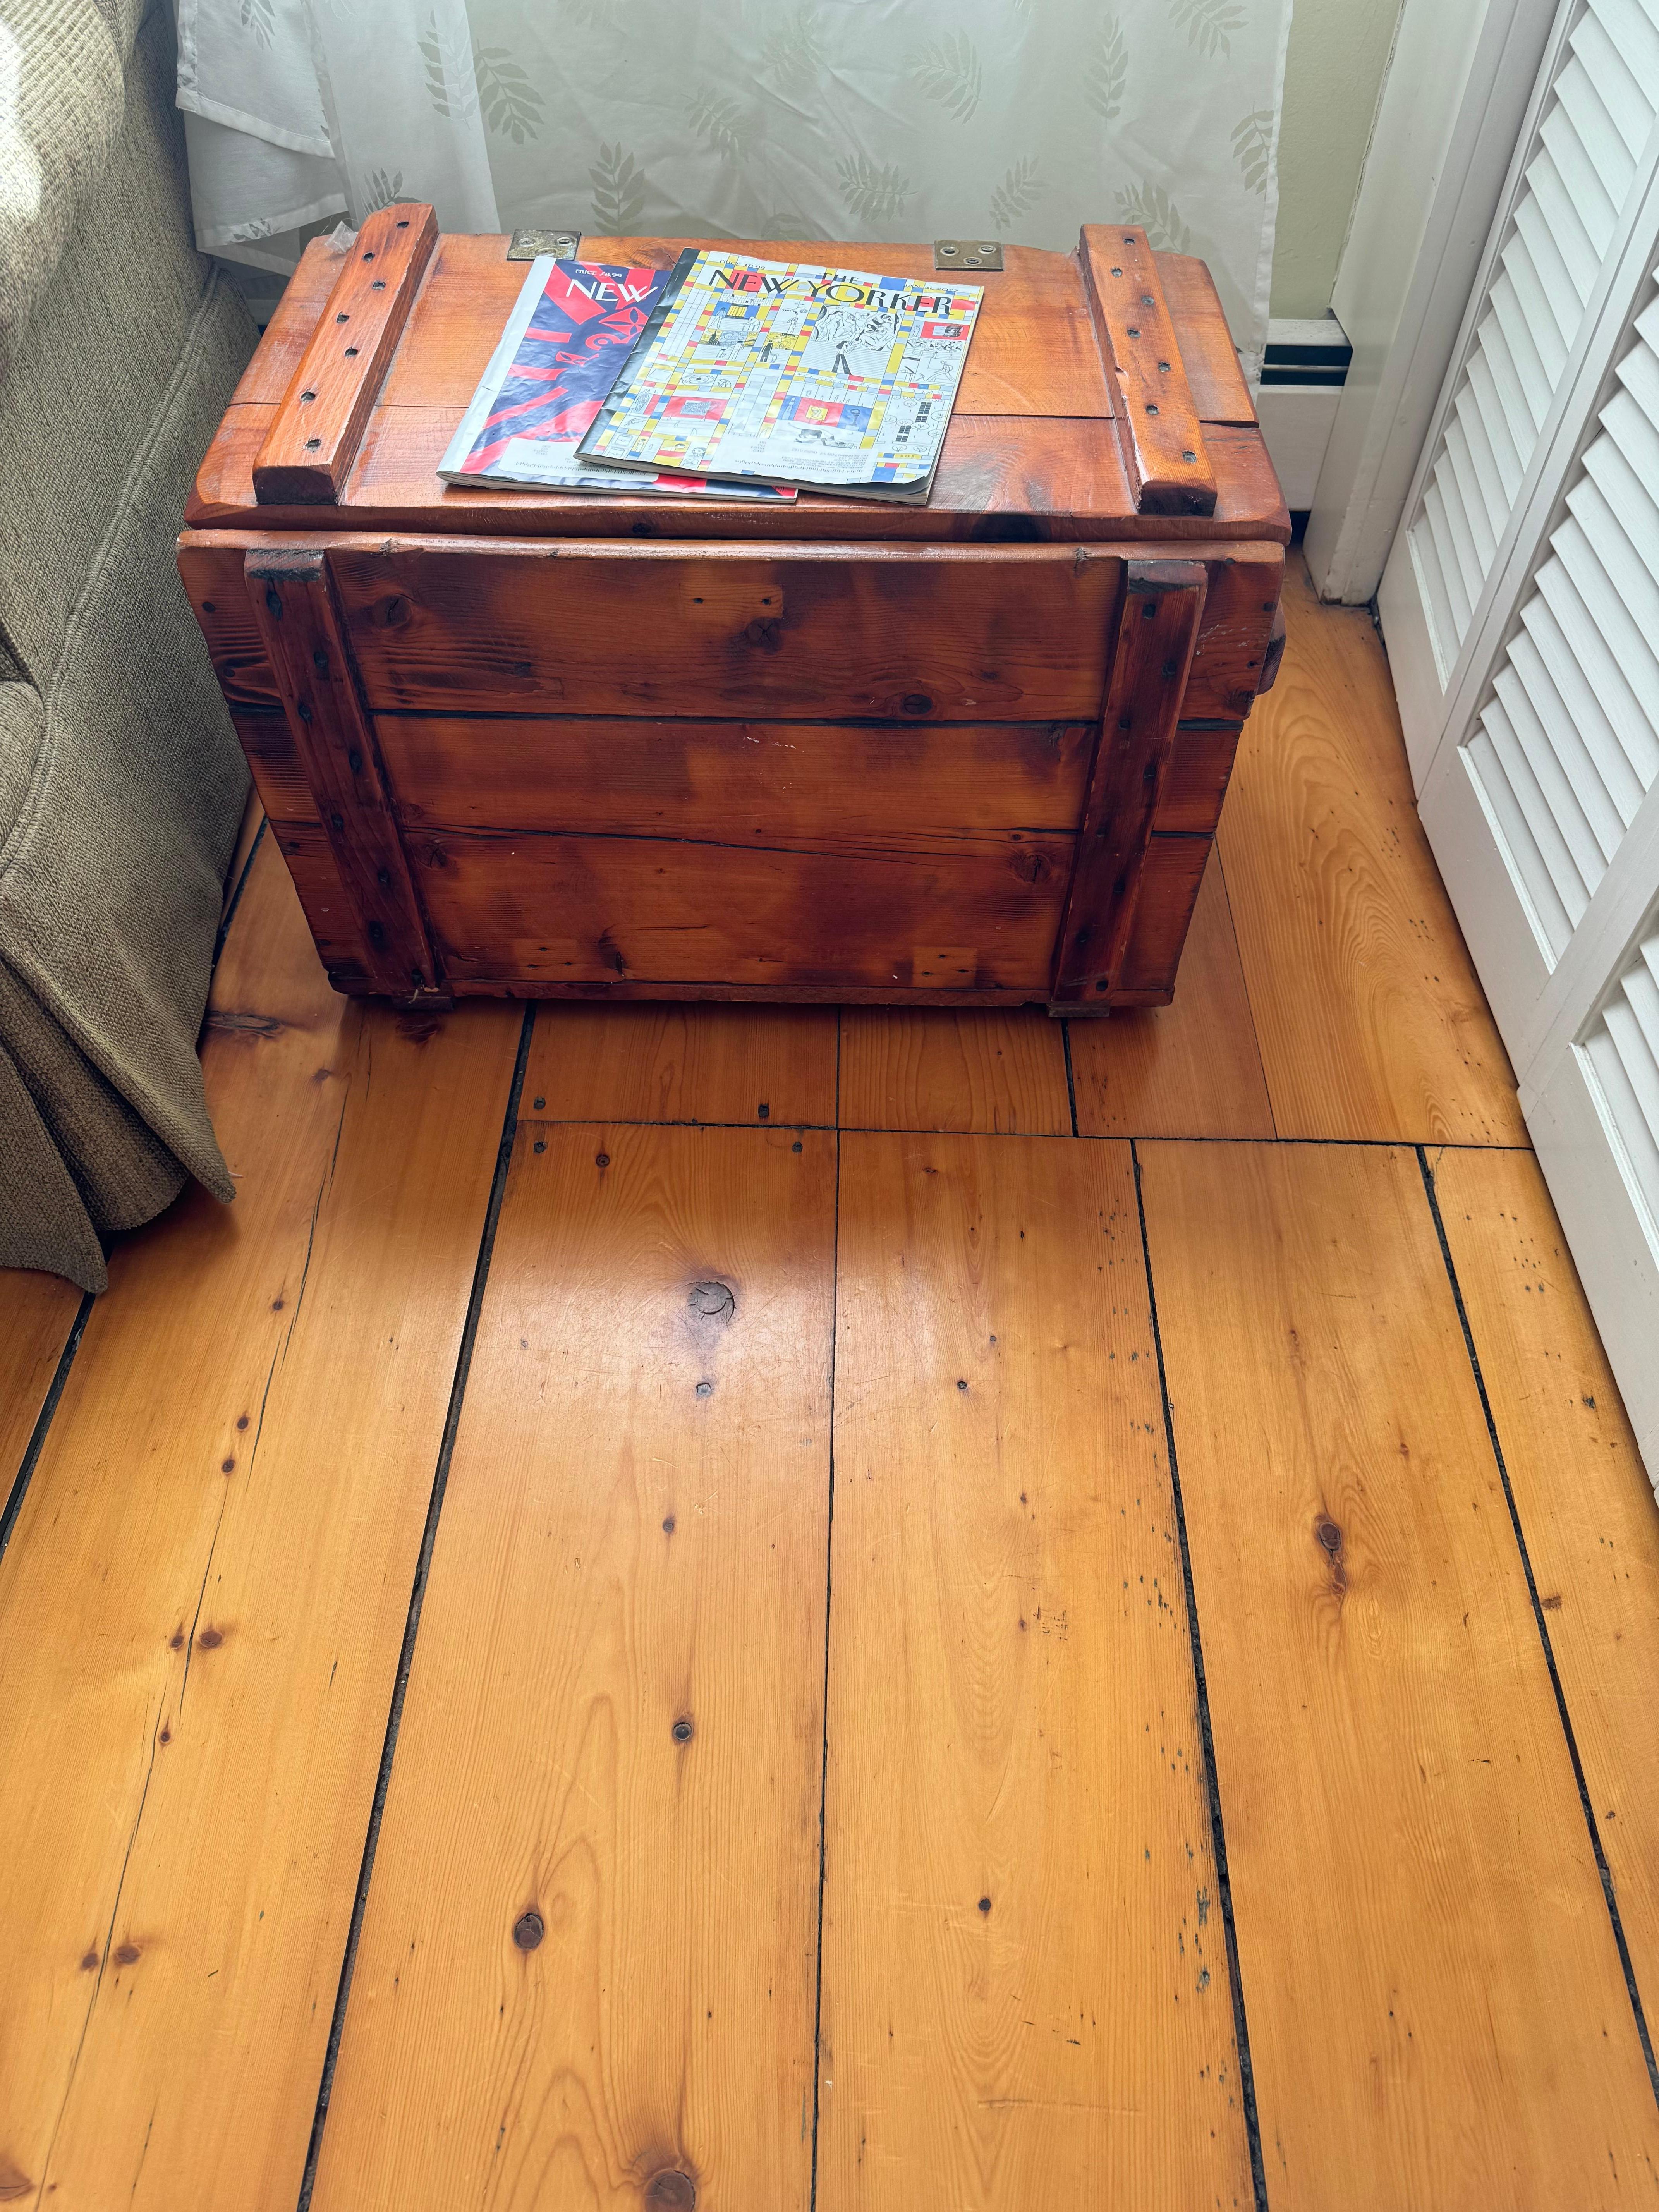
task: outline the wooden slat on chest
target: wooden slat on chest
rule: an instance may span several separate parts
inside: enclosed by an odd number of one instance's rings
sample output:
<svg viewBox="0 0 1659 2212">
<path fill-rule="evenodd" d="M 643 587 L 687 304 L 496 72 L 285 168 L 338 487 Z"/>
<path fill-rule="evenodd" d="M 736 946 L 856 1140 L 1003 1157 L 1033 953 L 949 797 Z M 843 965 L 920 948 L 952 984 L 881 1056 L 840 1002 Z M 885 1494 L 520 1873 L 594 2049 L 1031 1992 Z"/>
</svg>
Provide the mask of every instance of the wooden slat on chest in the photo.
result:
<svg viewBox="0 0 1659 2212">
<path fill-rule="evenodd" d="M 388 550 L 352 538 L 330 552 L 370 704 L 378 708 L 614 714 L 773 714 L 814 719 L 873 716 L 913 720 L 1077 719 L 1097 713 L 1121 563 L 1071 548 L 795 548 L 769 555 L 725 545 L 513 547 L 440 541 L 393 543 Z"/>
<path fill-rule="evenodd" d="M 458 538 L 374 539 L 343 533 L 326 541 L 354 614 L 354 640 L 366 674 L 374 669 L 372 704 L 424 711 L 891 715 L 907 720 L 1090 719 L 1099 712 L 1118 561 L 1139 556 L 1142 547 L 793 548 L 569 544 L 561 550 Z M 1182 713 L 1186 720 L 1241 720 L 1253 701 L 1283 576 L 1284 556 L 1277 545 L 1198 544 L 1181 550 L 1209 569 L 1206 608 Z M 295 542 L 284 533 L 188 531 L 180 542 L 179 565 L 230 704 L 276 704 L 276 690 L 240 576 L 246 550 Z M 712 601 L 690 572 L 706 559 L 724 573 Z M 639 641 L 654 635 L 676 640 L 675 655 L 647 655 Z M 600 635 L 574 631 L 597 606 Z M 787 570 L 797 567 L 805 589 L 788 593 Z M 781 584 L 781 629 L 777 606 L 761 603 Z M 669 563 L 669 574 L 646 574 L 649 561 Z M 682 604 L 699 626 L 680 631 Z M 673 628 L 650 631 L 653 612 Z"/>
<path fill-rule="evenodd" d="M 677 984 L 755 986 L 834 997 L 838 983 L 902 997 L 912 991 L 1039 994 L 1045 986 L 1073 843 L 1067 834 L 975 832 L 925 838 L 846 836 L 764 848 L 640 836 L 562 836 L 468 830 L 414 835 L 409 849 L 446 976 L 458 987 L 507 986 L 528 991 Z"/>
<path fill-rule="evenodd" d="M 986 291 L 956 402 L 962 413 L 1108 417 L 1115 404 L 1096 347 L 1077 264 L 1061 254 L 1014 247 L 1004 271 L 981 280 Z M 451 234 L 442 238 L 409 331 L 384 389 L 389 405 L 467 404 L 524 282 L 525 264 L 506 263 L 500 238 Z M 583 240 L 584 259 L 670 266 L 686 246 L 706 244 L 775 260 L 798 260 L 903 276 L 914 275 L 938 285 L 931 248 L 872 244 L 676 240 Z"/>
<path fill-rule="evenodd" d="M 1132 505 L 1116 432 L 1107 420 L 956 415 L 947 431 L 932 495 L 925 507 L 908 507 L 810 495 L 787 505 L 478 489 L 443 485 L 435 472 L 461 417 L 460 405 L 379 407 L 372 415 L 338 509 L 257 507 L 251 471 L 274 411 L 267 403 L 248 403 L 228 410 L 199 472 L 187 513 L 196 526 L 487 533 L 506 538 L 720 538 L 726 542 L 1011 543 L 1201 540 L 1236 530 L 1262 544 L 1287 541 L 1290 523 L 1259 431 L 1246 424 L 1206 428 L 1206 443 L 1218 475 L 1218 502 L 1212 515 L 1139 516 L 1127 511 Z"/>
<path fill-rule="evenodd" d="M 903 724 L 612 717 L 383 715 L 376 726 L 399 815 L 408 833 L 444 826 L 666 836 L 754 845 L 1035 830 L 1069 836 L 1077 818 L 1093 726 L 1083 722 Z"/>
</svg>

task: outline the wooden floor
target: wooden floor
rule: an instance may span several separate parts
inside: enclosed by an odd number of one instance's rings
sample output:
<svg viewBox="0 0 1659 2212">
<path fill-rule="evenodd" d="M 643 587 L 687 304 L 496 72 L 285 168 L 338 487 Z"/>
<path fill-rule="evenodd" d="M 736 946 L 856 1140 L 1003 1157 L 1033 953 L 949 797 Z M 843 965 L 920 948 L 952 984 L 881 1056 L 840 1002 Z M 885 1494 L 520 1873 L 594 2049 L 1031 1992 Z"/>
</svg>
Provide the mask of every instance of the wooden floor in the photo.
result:
<svg viewBox="0 0 1659 2212">
<path fill-rule="evenodd" d="M 1282 680 L 1250 724 L 1173 1009 L 1060 1028 L 1042 1016 L 489 1006 L 416 1021 L 331 995 L 270 839 L 253 850 L 216 977 L 204 1060 L 238 1202 L 194 1196 L 117 1247 L 95 1304 L 41 1277 L 3 1278 L 0 1381 L 0 2199 L 67 2212 L 1178 2212 L 1269 2204 L 1278 2212 L 1578 2212 L 1659 2199 L 1659 2106 L 1644 2007 L 1659 2007 L 1659 1518 L 1516 1110 L 1510 1075 L 1416 822 L 1382 654 L 1364 615 L 1315 608 L 1299 586 Z"/>
</svg>

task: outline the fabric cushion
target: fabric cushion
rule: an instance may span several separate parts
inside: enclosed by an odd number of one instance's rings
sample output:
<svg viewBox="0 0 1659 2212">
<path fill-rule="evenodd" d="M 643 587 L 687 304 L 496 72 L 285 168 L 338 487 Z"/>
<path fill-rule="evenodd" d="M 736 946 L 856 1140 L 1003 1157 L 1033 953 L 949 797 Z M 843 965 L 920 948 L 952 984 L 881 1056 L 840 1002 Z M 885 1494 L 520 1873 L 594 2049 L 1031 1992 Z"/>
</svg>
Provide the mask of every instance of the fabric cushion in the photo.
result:
<svg viewBox="0 0 1659 2212">
<path fill-rule="evenodd" d="M 103 1290 L 107 1279 L 103 1252 L 65 1167 L 9 1053 L 0 1045 L 0 1266 L 31 1268 L 62 1274 L 85 1290 Z"/>
<path fill-rule="evenodd" d="M 173 105 L 172 34 L 165 7 L 147 21 L 130 65 L 124 125 L 97 191 L 15 351 L 0 398 L 0 625 L 13 667 L 45 691 L 57 663 L 70 611 L 76 605 L 161 398 L 173 382 L 211 265 L 192 249 L 180 118 Z M 165 526 L 169 539 L 178 527 L 184 487 Z"/>
<path fill-rule="evenodd" d="M 112 1231 L 145 1221 L 175 1195 L 185 1179 L 183 1168 L 118 1091 L 76 1047 L 3 960 L 0 960 L 0 1036 L 74 1185 L 79 1207 L 99 1231 Z"/>
<path fill-rule="evenodd" d="M 226 867 L 246 797 L 246 768 L 173 564 L 173 543 L 181 493 L 247 358 L 248 321 L 239 297 L 216 281 L 207 295 L 155 431 L 125 489 L 43 700 L 44 719 L 27 788 L 0 854 L 0 957 L 30 1006 L 45 1011 L 87 1067 L 86 1080 L 35 1101 L 70 1159 L 87 1157 L 77 1127 L 112 1132 L 106 1088 L 132 1109 L 125 1141 L 83 1188 L 82 1202 L 98 1228 L 127 1226 L 168 1202 L 186 1169 L 224 1200 L 234 1194 L 206 1113 L 196 1050 Z M 0 1027 L 0 1040 L 21 1058 L 22 1039 Z M 24 1264 L 2 1248 L 0 1262 Z"/>
<path fill-rule="evenodd" d="M 106 1283 L 99 1233 L 146 1220 L 168 1202 L 191 1172 L 226 1200 L 234 1194 L 206 1114 L 196 1051 L 226 866 L 247 790 L 246 766 L 176 571 L 173 545 L 185 491 L 250 353 L 254 333 L 241 300 L 190 248 L 166 11 L 157 10 L 141 33 L 128 80 L 126 121 L 103 189 L 89 203 L 0 391 L 0 614 L 13 638 L 14 681 L 0 684 L 0 1265 L 50 1268 L 94 1291 Z"/>
<path fill-rule="evenodd" d="M 0 29 L 0 81 L 7 96 L 0 101 L 0 374 L 6 369 L 55 269 L 85 202 L 104 171 L 122 126 L 125 40 L 118 8 L 107 14 L 93 0 L 9 0 Z"/>
</svg>

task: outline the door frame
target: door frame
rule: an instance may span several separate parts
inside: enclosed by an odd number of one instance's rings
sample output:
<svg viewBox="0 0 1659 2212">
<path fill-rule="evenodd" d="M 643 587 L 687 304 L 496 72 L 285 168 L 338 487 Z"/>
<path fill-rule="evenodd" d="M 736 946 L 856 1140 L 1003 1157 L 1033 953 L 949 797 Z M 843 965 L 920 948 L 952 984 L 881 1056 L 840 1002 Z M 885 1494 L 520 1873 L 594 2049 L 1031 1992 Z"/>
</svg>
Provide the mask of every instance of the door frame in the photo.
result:
<svg viewBox="0 0 1659 2212">
<path fill-rule="evenodd" d="M 1304 547 L 1320 598 L 1361 605 L 1374 597 L 1417 469 L 1557 19 L 1573 0 L 1405 0 L 1331 302 L 1355 349 L 1310 514 Z"/>
</svg>

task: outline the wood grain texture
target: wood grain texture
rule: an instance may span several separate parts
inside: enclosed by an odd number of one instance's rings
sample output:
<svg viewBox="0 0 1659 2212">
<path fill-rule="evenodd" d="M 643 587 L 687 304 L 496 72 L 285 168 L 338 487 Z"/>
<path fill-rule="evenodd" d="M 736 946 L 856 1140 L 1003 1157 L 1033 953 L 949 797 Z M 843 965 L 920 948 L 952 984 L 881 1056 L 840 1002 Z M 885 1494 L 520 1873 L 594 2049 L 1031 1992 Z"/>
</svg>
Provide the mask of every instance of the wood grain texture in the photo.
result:
<svg viewBox="0 0 1659 2212">
<path fill-rule="evenodd" d="M 1003 1012 L 849 1008 L 842 1015 L 840 1123 L 843 1128 L 1068 1135 L 1072 1127 L 1062 1031 L 1040 1007 Z"/>
<path fill-rule="evenodd" d="M 1100 711 L 1109 616 L 1121 582 L 1119 560 L 1070 547 L 794 547 L 771 556 L 738 546 L 493 545 L 449 540 L 368 544 L 354 538 L 334 540 L 329 553 L 371 707 L 413 710 L 781 716 L 815 719 L 872 716 L 911 721 L 1090 720 Z M 650 650 L 652 639 L 672 639 L 672 654 Z"/>
<path fill-rule="evenodd" d="M 247 551 L 271 544 L 267 533 L 187 531 L 178 540 L 178 561 L 181 580 L 195 614 L 227 707 L 234 715 L 242 711 L 281 714 L 283 710 L 264 640 L 246 592 L 245 563 Z M 311 545 L 314 541 L 290 535 L 283 541 L 290 545 Z"/>
<path fill-rule="evenodd" d="M 368 215 L 346 253 L 331 290 L 252 466 L 252 488 L 259 506 L 337 504 L 355 461 L 368 416 L 413 306 L 419 283 L 438 240 L 434 212 L 428 204 L 395 203 Z"/>
<path fill-rule="evenodd" d="M 1226 318 L 1207 264 L 1195 257 L 1159 251 L 1153 258 L 1176 332 L 1188 386 L 1196 411 L 1207 433 L 1211 426 L 1255 425 L 1258 419 Z"/>
<path fill-rule="evenodd" d="M 672 718 L 381 716 L 377 732 L 401 820 L 408 830 L 478 827 L 604 835 L 659 836 L 759 847 L 808 837 L 826 841 L 1034 830 L 1070 836 L 1079 817 L 1091 729 L 1085 723 L 945 724 L 745 721 Z"/>
<path fill-rule="evenodd" d="M 354 905 L 342 881 L 334 849 L 321 826 L 316 821 L 293 823 L 271 819 L 269 830 L 289 871 L 314 941 L 317 955 L 335 990 L 361 994 L 376 989 Z"/>
<path fill-rule="evenodd" d="M 390 800 L 373 727 L 364 711 L 337 592 L 323 552 L 252 550 L 246 557 L 244 581 L 281 697 L 293 750 L 301 767 L 356 927 L 364 965 L 376 990 L 412 1003 L 441 995 L 442 983 Z"/>
<path fill-rule="evenodd" d="M 1275 1120 L 1280 1136 L 1526 1144 L 1509 1065 L 1415 811 L 1396 708 L 1381 647 L 1364 611 L 1317 608 L 1299 562 L 1285 592 L 1290 638 L 1279 680 L 1245 727 L 1218 838 Z"/>
<path fill-rule="evenodd" d="M 34 1270 L 0 1269 L 0 1513 L 3 1510 L 82 1301 L 80 1291 L 58 1277 Z"/>
<path fill-rule="evenodd" d="M 435 472 L 463 414 L 462 405 L 376 407 L 337 510 L 257 506 L 251 471 L 273 412 L 269 404 L 242 402 L 227 410 L 186 504 L 186 519 L 196 526 L 407 530 L 542 538 L 638 536 L 687 538 L 987 542 L 1033 540 L 1183 540 L 1235 532 L 1248 539 L 1287 543 L 1291 525 L 1260 431 L 1246 424 L 1206 426 L 1206 440 L 1218 487 L 1213 515 L 1149 517 L 1133 512 L 1116 431 L 1105 418 L 955 415 L 946 434 L 933 493 L 925 507 L 904 507 L 824 495 L 806 495 L 787 505 L 666 500 L 637 493 L 602 495 L 446 486 Z"/>
<path fill-rule="evenodd" d="M 1078 1021 L 1068 1027 L 1079 1133 L 1087 1136 L 1273 1138 L 1274 1127 L 1218 857 L 1212 854 L 1207 862 L 1182 952 L 1174 1001 L 1168 1008 L 1118 1010 L 1106 1021 Z"/>
<path fill-rule="evenodd" d="M 1168 771 L 1160 789 L 1153 819 L 1154 830 L 1212 835 L 1218 823 L 1241 732 L 1238 723 L 1185 724 L 1176 726 Z"/>
<path fill-rule="evenodd" d="M 316 804 L 283 711 L 276 708 L 257 708 L 243 706 L 231 708 L 232 720 L 252 775 L 256 793 L 267 817 L 281 821 L 316 822 Z"/>
<path fill-rule="evenodd" d="M 1087 547 L 855 547 L 837 586 L 838 552 L 825 545 L 779 549 L 569 541 L 556 548 L 454 538 L 381 538 L 216 529 L 185 532 L 179 544 L 179 568 L 229 706 L 260 708 L 278 703 L 273 677 L 239 579 L 247 550 L 327 544 L 334 573 L 350 562 L 361 601 L 355 648 L 394 672 L 374 705 L 422 713 L 603 714 L 674 714 L 816 719 L 883 715 L 902 721 L 1094 719 L 1104 684 L 1104 621 L 1115 590 L 1115 563 L 1140 556 L 1133 542 Z M 1206 611 L 1182 713 L 1188 720 L 1239 721 L 1253 702 L 1284 575 L 1280 546 L 1206 539 L 1181 548 L 1208 570 Z M 702 628 L 684 631 L 686 657 L 707 690 L 678 694 L 665 666 L 609 660 L 580 623 L 615 622 L 624 602 L 648 621 L 678 623 L 681 593 Z M 1014 639 L 1001 666 L 964 648 L 1007 637 L 984 604 L 999 584 L 982 573 L 963 592 L 933 564 L 1036 563 L 1041 574 L 1016 580 L 1009 607 L 1038 609 L 1037 635 Z M 806 573 L 806 604 L 784 601 L 784 644 L 771 653 L 765 628 L 778 611 L 759 604 L 797 561 Z M 498 560 L 510 564 L 499 610 L 491 578 L 470 574 Z M 720 591 L 700 590 L 692 572 L 707 559 L 723 569 Z M 877 617 L 892 600 L 909 610 L 884 632 Z M 1037 710 L 1054 692 L 1070 703 L 1054 714 Z M 932 605 L 946 628 L 941 645 L 925 612 Z M 894 647 L 914 644 L 912 665 L 896 664 Z M 752 586 L 755 602 L 740 624 L 741 592 Z M 493 653 L 476 633 L 482 623 L 498 641 Z M 402 674 L 394 673 L 407 643 L 416 647 Z M 416 580 L 434 603 L 417 612 Z M 928 675 L 939 678 L 933 691 L 910 688 Z M 830 658 L 820 666 L 810 659 L 819 641 Z M 895 584 L 895 564 L 912 580 Z"/>
<path fill-rule="evenodd" d="M 207 1101 L 239 1188 L 233 1208 L 195 1191 L 143 1232 L 118 1240 L 0 1574 L 7 1696 L 0 1705 L 0 2170 L 30 2202 L 143 2212 L 290 2212 L 297 2197 L 410 1588 L 516 1048 L 518 1010 L 491 1006 L 417 1024 L 340 1001 L 327 990 L 275 848 L 261 846 L 216 975 L 203 1051 Z"/>
<path fill-rule="evenodd" d="M 1650 2013 L 1659 1998 L 1659 1709 L 1652 1692 L 1659 1671 L 1659 1511 L 1543 1179 L 1530 1154 L 1493 1151 L 1440 1151 L 1430 1159 L 1446 1233 L 1498 1435 L 1636 1975 Z"/>
<path fill-rule="evenodd" d="M 1652 2196 L 1659 2160 L 1659 2122 L 1514 1536 L 1415 1156 L 1402 1148 L 1207 1145 L 1146 1146 L 1142 1187 L 1205 1658 L 1268 2189 L 1276 2212 L 1440 2205 L 1605 2208 Z"/>
<path fill-rule="evenodd" d="M 1290 526 L 1212 283 L 1202 262 L 1176 255 L 1155 255 L 1216 480 L 1214 516 L 1139 514 L 1111 416 L 1113 398 L 1075 257 L 1009 246 L 1006 269 L 982 279 L 985 298 L 930 502 L 912 510 L 809 495 L 781 510 L 711 501 L 673 503 L 636 494 L 610 499 L 443 487 L 435 471 L 516 296 L 525 264 L 506 262 L 504 239 L 454 236 L 441 239 L 423 289 L 332 508 L 255 501 L 252 467 L 312 341 L 325 354 L 338 343 L 327 294 L 346 263 L 325 241 L 312 241 L 224 417 L 187 504 L 193 525 L 262 522 L 270 526 L 488 532 L 497 535 L 909 540 L 1200 536 L 1214 532 L 1287 542 Z M 832 249 L 839 259 L 934 280 L 931 247 L 848 245 Z M 690 240 L 592 240 L 583 250 L 667 264 Z M 759 246 L 768 254 L 823 256 L 828 248 L 781 241 Z"/>
<path fill-rule="evenodd" d="M 830 1133 L 558 1127 L 522 1124 L 498 1234 L 371 1889 L 313 2200 L 317 2212 L 468 2204 L 805 2210 L 811 2183 L 836 1145 Z M 489 1666 L 478 1665 L 481 1621 L 494 1622 Z"/>
<path fill-rule="evenodd" d="M 550 1120 L 833 1126 L 836 1119 L 837 1019 L 833 1007 L 611 1006 L 590 1007 L 567 1004 L 544 1006 L 538 1013 L 523 1088 L 527 1113 Z"/>
<path fill-rule="evenodd" d="M 1048 2205 L 1246 2206 L 1251 2197 L 1184 1607 L 1128 1149 L 1035 1139 L 849 1135 L 842 1139 L 836 1346 L 836 1473 L 826 1815 L 818 2202 L 840 2212 L 1025 2212 Z"/>
<path fill-rule="evenodd" d="M 1083 1003 L 1115 1006 L 1163 1006 L 1170 1002 L 1178 967 L 1212 845 L 1209 837 L 1154 834 L 1147 842 L 1133 926 L 1119 975 L 1108 997 Z"/>
<path fill-rule="evenodd" d="M 1072 1006 L 1109 996 L 1120 986 L 1139 902 L 1148 844 L 1165 781 L 1204 605 L 1206 580 L 1202 564 L 1151 560 L 1128 562 L 1097 744 L 1091 766 L 1054 959 L 1050 1006 Z"/>
<path fill-rule="evenodd" d="M 622 981 L 845 988 L 889 991 L 1004 989 L 1040 997 L 1045 991 L 1073 839 L 1043 833 L 961 832 L 933 838 L 842 838 L 755 848 L 669 839 L 444 830 L 412 836 L 410 850 L 446 978 L 453 983 L 604 984 Z"/>
<path fill-rule="evenodd" d="M 1144 229 L 1127 224 L 1115 228 L 1084 226 L 1078 257 L 1103 362 L 1113 380 L 1114 411 L 1132 498 L 1141 514 L 1213 515 L 1218 486 L 1153 252 Z"/>
<path fill-rule="evenodd" d="M 302 249 L 298 264 L 275 305 L 258 344 L 232 395 L 232 410 L 264 404 L 274 410 L 284 397 L 319 323 L 329 295 L 345 264 L 344 250 L 327 236 L 310 239 Z"/>
<path fill-rule="evenodd" d="M 1095 345 L 1077 266 L 1068 256 L 1044 250 L 1010 247 L 1004 272 L 981 279 L 985 294 L 957 396 L 957 411 L 969 415 L 1106 416 L 1114 404 Z M 505 262 L 503 239 L 447 234 L 441 239 L 403 347 L 384 388 L 388 404 L 466 406 L 524 280 L 525 264 Z M 822 265 L 831 256 L 836 266 L 939 282 L 931 246 L 652 238 L 606 239 L 583 237 L 583 258 L 639 265 L 672 266 L 685 246 L 704 245 Z"/>
</svg>

